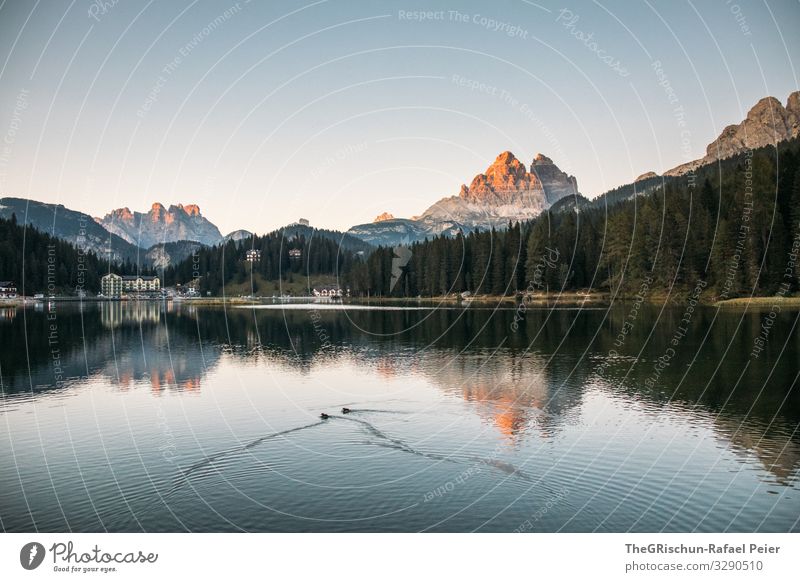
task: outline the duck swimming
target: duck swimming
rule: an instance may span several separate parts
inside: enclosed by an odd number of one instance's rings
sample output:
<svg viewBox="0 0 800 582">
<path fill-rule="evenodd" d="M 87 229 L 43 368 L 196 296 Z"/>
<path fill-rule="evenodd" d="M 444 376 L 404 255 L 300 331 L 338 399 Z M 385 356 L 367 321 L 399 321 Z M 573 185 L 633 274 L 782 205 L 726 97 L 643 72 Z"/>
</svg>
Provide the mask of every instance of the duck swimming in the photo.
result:
<svg viewBox="0 0 800 582">
<path fill-rule="evenodd" d="M 351 412 L 352 412 L 351 409 L 344 407 L 342 408 L 342 412 L 343 414 L 347 414 Z"/>
<path fill-rule="evenodd" d="M 320 418 L 324 420 L 329 418 L 329 415 L 325 413 L 321 413 L 320 416 Z"/>
</svg>

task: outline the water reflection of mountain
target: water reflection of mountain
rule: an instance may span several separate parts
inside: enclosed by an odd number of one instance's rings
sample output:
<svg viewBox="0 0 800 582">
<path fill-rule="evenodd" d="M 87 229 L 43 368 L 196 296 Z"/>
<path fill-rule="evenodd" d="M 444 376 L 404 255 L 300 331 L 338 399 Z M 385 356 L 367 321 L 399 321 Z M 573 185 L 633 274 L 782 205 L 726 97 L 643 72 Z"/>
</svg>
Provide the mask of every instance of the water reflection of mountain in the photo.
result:
<svg viewBox="0 0 800 582">
<path fill-rule="evenodd" d="M 800 462 L 800 445 L 787 428 L 783 426 L 774 427 L 765 425 L 742 422 L 738 419 L 720 416 L 714 419 L 715 428 L 722 440 L 729 442 L 733 451 L 743 455 L 754 455 L 761 463 L 765 469 L 774 475 L 778 483 L 787 484 L 795 478 Z"/>
<path fill-rule="evenodd" d="M 198 390 L 206 372 L 225 358 L 307 374 L 330 363 L 345 363 L 382 377 L 421 376 L 445 393 L 467 401 L 482 420 L 512 440 L 530 432 L 552 437 L 579 410 L 588 389 L 631 402 L 644 402 L 649 410 L 698 418 L 734 449 L 756 456 L 779 479 L 789 479 L 797 471 L 800 449 L 794 430 L 800 422 L 800 391 L 793 385 L 800 342 L 788 314 L 775 321 L 771 347 L 760 359 L 743 362 L 760 325 L 760 315 L 721 312 L 698 310 L 670 365 L 651 383 L 654 362 L 664 354 L 683 313 L 643 308 L 622 342 L 618 339 L 630 307 L 606 311 L 528 311 L 522 324 L 514 331 L 512 310 L 361 311 L 249 310 L 123 302 L 86 305 L 83 310 L 58 306 L 55 321 L 56 344 L 65 378 L 106 377 L 124 390 L 144 381 L 156 394 L 168 390 Z M 16 346 L 0 352 L 0 369 L 5 393 L 58 388 L 53 369 L 51 313 L 19 308 L 14 317 L 0 321 L 3 346 Z"/>
<path fill-rule="evenodd" d="M 760 324 L 760 314 L 717 313 L 712 309 L 696 310 L 689 333 L 679 341 L 675 357 L 652 384 L 653 364 L 667 349 L 684 313 L 680 310 L 641 308 L 635 326 L 629 327 L 623 343 L 618 340 L 631 307 L 625 306 L 609 311 L 529 311 L 519 329 L 512 331 L 513 311 L 466 310 L 326 312 L 283 311 L 228 311 L 227 324 L 231 342 L 238 342 L 239 329 L 252 330 L 256 320 L 261 341 L 277 360 L 306 371 L 325 359 L 354 355 L 361 366 L 371 366 L 377 375 L 422 373 L 443 390 L 477 404 L 479 411 L 509 435 L 532 422 L 549 431 L 580 402 L 586 386 L 594 386 L 613 395 L 645 400 L 653 407 L 691 407 L 711 418 L 737 419 L 754 436 L 758 426 L 795 427 L 800 421 L 800 390 L 792 390 L 796 368 L 794 357 L 800 349 L 798 333 L 776 338 L 772 353 L 745 366 L 741 355 L 747 353 Z M 792 327 L 789 320 L 780 322 L 787 334 Z M 776 362 L 782 344 L 787 344 L 780 362 Z M 691 374 L 685 374 L 691 362 Z"/>
<path fill-rule="evenodd" d="M 15 350 L 4 349 L 0 355 L 0 369 L 3 391 L 9 394 L 40 392 L 55 390 L 92 377 L 106 378 L 124 390 L 144 381 L 156 394 L 168 389 L 197 391 L 208 368 L 216 365 L 221 354 L 218 348 L 201 352 L 196 328 L 188 317 L 173 317 L 172 309 L 155 302 L 106 302 L 83 305 L 52 304 L 41 309 L 26 309 L 24 315 L 2 323 L 0 330 L 5 345 L 19 346 Z"/>
</svg>

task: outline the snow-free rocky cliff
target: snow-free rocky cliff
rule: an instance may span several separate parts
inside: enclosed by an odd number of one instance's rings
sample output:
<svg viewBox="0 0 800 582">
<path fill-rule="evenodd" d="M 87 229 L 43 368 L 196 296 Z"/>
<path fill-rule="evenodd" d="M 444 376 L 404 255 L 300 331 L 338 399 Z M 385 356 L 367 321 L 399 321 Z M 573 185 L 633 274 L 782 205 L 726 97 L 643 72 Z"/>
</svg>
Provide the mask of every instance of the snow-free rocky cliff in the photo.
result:
<svg viewBox="0 0 800 582">
<path fill-rule="evenodd" d="M 156 201 L 148 213 L 132 212 L 128 207 L 114 210 L 104 216 L 95 220 L 107 230 L 133 244 L 143 248 L 148 248 L 155 244 L 182 241 L 193 241 L 208 245 L 218 244 L 223 238 L 217 227 L 202 215 L 198 206 L 193 204 L 183 205 L 170 205 L 168 209 Z"/>
<path fill-rule="evenodd" d="M 528 168 L 507 150 L 500 154 L 485 172 L 475 176 L 469 186 L 462 185 L 459 194 L 441 199 L 415 219 L 397 219 L 385 213 L 376 222 L 354 226 L 347 232 L 375 245 L 407 244 L 424 238 L 442 234 L 453 235 L 460 231 L 466 233 L 476 229 L 503 228 L 510 222 L 524 221 L 536 217 L 553 204 L 566 196 L 577 196 L 578 192 L 576 179 L 562 171 L 546 156 L 538 154 Z"/>
</svg>

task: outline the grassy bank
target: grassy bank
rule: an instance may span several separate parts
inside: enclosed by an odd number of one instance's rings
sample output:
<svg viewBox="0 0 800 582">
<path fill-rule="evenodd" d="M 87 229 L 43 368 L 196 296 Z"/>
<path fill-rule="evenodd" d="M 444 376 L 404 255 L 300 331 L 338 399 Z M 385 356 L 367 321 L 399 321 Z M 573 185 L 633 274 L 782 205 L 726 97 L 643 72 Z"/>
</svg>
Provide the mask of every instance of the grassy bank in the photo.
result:
<svg viewBox="0 0 800 582">
<path fill-rule="evenodd" d="M 283 294 L 288 294 L 294 296 L 309 296 L 309 281 L 304 275 L 298 274 L 284 280 L 267 280 L 256 272 L 252 278 L 248 277 L 245 281 L 238 283 L 232 282 L 225 285 L 225 296 L 232 297 L 247 296 L 252 295 L 266 297 L 279 296 Z M 318 275 L 311 278 L 311 287 L 328 286 L 337 286 L 337 280 L 335 276 Z"/>
<path fill-rule="evenodd" d="M 795 309 L 800 308 L 800 296 L 790 296 L 786 297 L 776 296 L 768 296 L 766 297 L 747 297 L 730 299 L 716 302 L 714 306 L 735 308 L 758 307 L 771 307 L 775 305 L 779 306 L 781 309 L 786 308 L 791 308 Z"/>
<path fill-rule="evenodd" d="M 459 306 L 514 306 L 520 303 L 520 296 L 479 295 L 464 299 L 459 295 L 451 294 L 443 296 L 423 297 L 360 297 L 344 298 L 345 303 L 368 305 L 417 305 L 434 306 L 438 305 Z M 527 306 L 536 307 L 569 306 L 607 306 L 612 303 L 612 294 L 605 292 L 571 292 L 560 294 L 537 294 L 524 297 L 524 302 Z M 226 286 L 226 296 L 202 297 L 178 300 L 188 305 L 207 306 L 228 304 L 235 305 L 247 305 L 271 302 L 274 295 L 279 297 L 279 292 L 262 288 L 257 298 L 244 297 L 250 290 L 237 286 Z M 782 309 L 800 309 L 800 296 L 767 296 L 765 297 L 743 297 L 714 302 L 712 298 L 702 303 L 709 306 L 735 309 L 758 308 L 770 308 L 777 305 Z M 42 300 L 19 298 L 11 299 L 0 298 L 0 306 L 20 306 L 24 304 L 31 305 L 38 302 L 69 302 L 76 303 L 82 300 L 76 297 L 59 297 Z M 673 294 L 668 297 L 666 293 L 650 294 L 645 299 L 646 303 L 661 305 L 666 302 L 678 304 L 682 302 L 683 294 Z M 283 286 L 283 292 L 298 298 L 306 297 L 307 289 L 304 283 L 293 282 Z M 613 301 L 623 303 L 635 300 L 635 296 L 618 295 Z M 90 297 L 82 299 L 84 303 L 107 301 L 113 300 Z M 133 303 L 140 301 L 161 301 L 160 299 L 123 301 Z"/>
<path fill-rule="evenodd" d="M 476 295 L 464 298 L 457 294 L 427 297 L 360 297 L 348 299 L 352 303 L 366 304 L 373 303 L 377 304 L 452 305 L 514 305 L 519 304 L 522 298 L 518 296 L 490 295 Z M 573 305 L 601 305 L 610 303 L 610 294 L 597 292 L 566 292 L 561 294 L 543 294 L 529 295 L 524 298 L 524 304 L 532 306 Z"/>
</svg>

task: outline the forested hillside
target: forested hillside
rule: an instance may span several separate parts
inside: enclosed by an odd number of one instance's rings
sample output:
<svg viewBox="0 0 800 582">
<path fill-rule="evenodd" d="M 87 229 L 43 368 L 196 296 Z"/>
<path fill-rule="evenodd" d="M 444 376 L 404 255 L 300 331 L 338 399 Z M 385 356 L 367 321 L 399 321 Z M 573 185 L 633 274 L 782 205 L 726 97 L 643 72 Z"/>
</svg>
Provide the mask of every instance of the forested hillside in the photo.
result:
<svg viewBox="0 0 800 582">
<path fill-rule="evenodd" d="M 213 247 L 204 247 L 180 263 L 165 270 L 166 284 L 184 283 L 199 277 L 201 294 L 221 295 L 224 286 L 230 283 L 239 284 L 247 281 L 253 273 L 268 281 L 292 281 L 295 277 L 306 276 L 345 274 L 350 271 L 354 263 L 362 260 L 363 251 L 353 250 L 352 240 L 342 245 L 333 237 L 319 235 L 313 230 L 301 226 L 296 230 L 287 228 L 261 236 L 257 235 L 240 241 L 232 241 Z M 252 262 L 246 261 L 246 253 L 251 250 L 260 251 L 260 258 Z M 291 250 L 300 250 L 300 256 L 293 258 L 289 255 Z M 358 241 L 358 247 L 371 248 L 365 243 Z M 313 233 L 306 238 L 308 232 Z"/>
<path fill-rule="evenodd" d="M 96 294 L 100 288 L 100 278 L 109 271 L 108 262 L 99 258 L 92 252 L 83 252 L 68 242 L 39 231 L 35 228 L 17 223 L 16 215 L 12 214 L 9 219 L 0 219 L 0 280 L 10 280 L 16 283 L 20 295 L 34 295 L 38 293 L 62 295 L 76 295 L 80 288 L 89 294 Z M 138 271 L 130 261 L 114 266 L 113 271 L 122 274 L 134 274 Z"/>
</svg>

